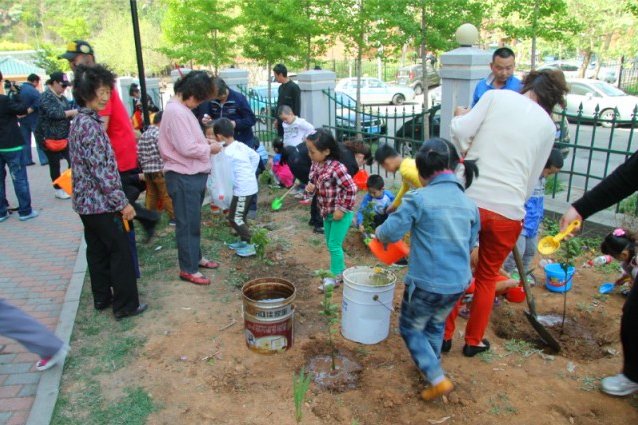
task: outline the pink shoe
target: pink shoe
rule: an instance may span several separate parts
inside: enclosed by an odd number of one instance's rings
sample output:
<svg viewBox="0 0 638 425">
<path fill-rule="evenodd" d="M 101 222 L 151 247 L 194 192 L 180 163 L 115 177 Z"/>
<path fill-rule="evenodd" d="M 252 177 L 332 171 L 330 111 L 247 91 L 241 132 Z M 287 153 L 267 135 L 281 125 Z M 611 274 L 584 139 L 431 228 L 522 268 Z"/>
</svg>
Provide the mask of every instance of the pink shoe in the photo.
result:
<svg viewBox="0 0 638 425">
<path fill-rule="evenodd" d="M 65 344 L 52 356 L 40 359 L 35 366 L 38 371 L 44 371 L 53 367 L 58 363 L 63 362 L 68 352 L 69 347 Z"/>
</svg>

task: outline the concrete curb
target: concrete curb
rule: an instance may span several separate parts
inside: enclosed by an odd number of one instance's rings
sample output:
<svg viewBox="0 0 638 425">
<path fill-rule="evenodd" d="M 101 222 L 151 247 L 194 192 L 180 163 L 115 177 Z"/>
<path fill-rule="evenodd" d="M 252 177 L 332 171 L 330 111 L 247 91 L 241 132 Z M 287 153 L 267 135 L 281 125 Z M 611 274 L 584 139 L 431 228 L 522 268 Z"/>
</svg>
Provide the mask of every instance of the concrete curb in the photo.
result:
<svg viewBox="0 0 638 425">
<path fill-rule="evenodd" d="M 56 331 L 56 335 L 66 343 L 70 345 L 70 340 L 79 304 L 82 289 L 87 269 L 86 254 L 86 243 L 82 237 L 78 250 L 73 271 L 69 285 L 67 289 L 64 302 L 61 311 Z M 52 416 L 57 400 L 61 378 L 63 371 L 63 365 L 54 367 L 43 373 L 37 388 L 34 402 L 27 421 L 27 425 L 46 425 L 50 424 Z"/>
</svg>

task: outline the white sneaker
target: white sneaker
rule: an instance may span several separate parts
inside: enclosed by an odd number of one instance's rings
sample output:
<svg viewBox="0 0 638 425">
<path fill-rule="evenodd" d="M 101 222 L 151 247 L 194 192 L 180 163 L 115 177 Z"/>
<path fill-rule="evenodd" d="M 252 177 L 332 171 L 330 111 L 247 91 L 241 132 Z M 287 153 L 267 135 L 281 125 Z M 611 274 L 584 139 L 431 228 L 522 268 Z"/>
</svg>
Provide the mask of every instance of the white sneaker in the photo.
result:
<svg viewBox="0 0 638 425">
<path fill-rule="evenodd" d="M 629 379 L 622 373 L 617 375 L 604 378 L 601 382 L 601 390 L 606 393 L 611 395 L 618 396 L 626 396 L 638 391 L 638 382 L 635 382 Z"/>
<path fill-rule="evenodd" d="M 39 371 L 43 371 L 47 370 L 51 368 L 57 364 L 63 362 L 68 352 L 69 348 L 65 343 L 53 356 L 41 359 L 36 363 L 36 369 Z"/>
<path fill-rule="evenodd" d="M 70 197 L 64 190 L 60 189 L 55 189 L 55 197 L 59 199 L 69 199 Z"/>
<path fill-rule="evenodd" d="M 334 289 L 335 288 L 339 287 L 341 283 L 339 279 L 334 278 L 330 277 L 327 277 L 323 278 L 322 283 L 318 288 L 321 293 L 325 292 L 326 288 L 330 287 Z"/>
</svg>

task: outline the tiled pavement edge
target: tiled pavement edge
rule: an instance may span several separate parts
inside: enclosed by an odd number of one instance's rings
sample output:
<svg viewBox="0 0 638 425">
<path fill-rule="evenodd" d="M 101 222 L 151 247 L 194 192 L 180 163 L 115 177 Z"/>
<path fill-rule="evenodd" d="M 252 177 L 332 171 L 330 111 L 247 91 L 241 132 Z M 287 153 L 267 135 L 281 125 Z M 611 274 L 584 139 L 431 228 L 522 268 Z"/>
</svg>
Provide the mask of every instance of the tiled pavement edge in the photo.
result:
<svg viewBox="0 0 638 425">
<path fill-rule="evenodd" d="M 50 181 L 48 166 L 37 165 L 27 167 L 33 208 L 40 213 L 39 217 L 23 222 L 19 221 L 16 213 L 0 225 L 0 296 L 32 315 L 55 332 L 62 339 L 68 343 L 72 331 L 86 268 L 81 220 L 71 207 L 71 201 L 56 199 Z M 45 372 L 37 372 L 33 366 L 39 358 L 12 340 L 0 337 L 0 425 L 40 425 L 49 424 L 57 398 L 62 371 L 61 367 L 57 366 Z M 5 183 L 10 206 L 18 206 L 8 174 Z"/>
</svg>

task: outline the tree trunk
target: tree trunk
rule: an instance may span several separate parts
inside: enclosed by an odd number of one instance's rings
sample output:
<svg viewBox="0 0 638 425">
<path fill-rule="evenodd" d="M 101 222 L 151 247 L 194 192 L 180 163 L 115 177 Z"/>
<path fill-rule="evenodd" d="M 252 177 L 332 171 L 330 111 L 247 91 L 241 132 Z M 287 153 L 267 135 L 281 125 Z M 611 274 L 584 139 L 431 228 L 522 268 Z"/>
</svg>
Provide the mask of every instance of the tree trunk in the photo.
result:
<svg viewBox="0 0 638 425">
<path fill-rule="evenodd" d="M 421 43 L 420 43 L 422 67 L 422 82 L 423 104 L 422 108 L 423 116 L 423 140 L 428 140 L 430 135 L 429 126 L 429 89 L 428 85 L 427 62 L 426 39 L 426 17 L 425 2 L 422 7 L 421 20 Z"/>
</svg>

